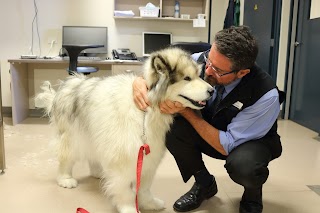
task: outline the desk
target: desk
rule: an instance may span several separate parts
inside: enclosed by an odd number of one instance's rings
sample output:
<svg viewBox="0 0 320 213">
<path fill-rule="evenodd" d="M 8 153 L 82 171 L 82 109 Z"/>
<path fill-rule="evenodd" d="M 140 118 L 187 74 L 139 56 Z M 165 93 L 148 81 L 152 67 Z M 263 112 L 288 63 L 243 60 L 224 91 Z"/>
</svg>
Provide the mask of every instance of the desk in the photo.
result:
<svg viewBox="0 0 320 213">
<path fill-rule="evenodd" d="M 69 76 L 67 70 L 70 61 L 61 59 L 11 59 L 7 61 L 10 63 L 11 84 L 12 106 L 12 117 L 13 125 L 18 124 L 29 116 L 29 109 L 35 108 L 34 104 L 30 104 L 29 99 L 35 97 L 34 82 L 34 69 L 58 69 L 65 70 L 65 77 Z M 142 67 L 143 63 L 138 61 L 129 61 L 107 60 L 95 61 L 85 60 L 81 61 L 81 60 L 77 63 L 82 66 L 95 66 L 99 68 L 99 70 L 104 70 L 103 75 L 106 76 L 119 74 L 124 73 L 134 73 L 139 75 L 142 71 Z M 95 73 L 88 76 L 96 76 Z M 49 79 L 43 79 L 44 81 Z M 96 72 L 99 73 L 100 71 Z"/>
</svg>

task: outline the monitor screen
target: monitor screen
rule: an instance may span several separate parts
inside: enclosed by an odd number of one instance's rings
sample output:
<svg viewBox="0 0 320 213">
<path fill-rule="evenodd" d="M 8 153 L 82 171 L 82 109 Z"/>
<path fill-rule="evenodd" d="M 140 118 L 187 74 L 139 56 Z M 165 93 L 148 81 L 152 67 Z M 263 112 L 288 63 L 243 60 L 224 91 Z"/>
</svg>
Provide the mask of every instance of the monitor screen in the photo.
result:
<svg viewBox="0 0 320 213">
<path fill-rule="evenodd" d="M 169 47 L 172 42 L 172 35 L 171 33 L 155 32 L 143 32 L 142 34 L 143 46 L 142 51 L 143 49 L 143 56 L 148 56 L 153 52 L 164 48 Z"/>
<path fill-rule="evenodd" d="M 108 52 L 107 39 L 108 41 L 108 31 L 107 27 L 85 26 L 63 26 L 62 33 L 62 44 L 73 45 L 104 45 L 104 47 L 98 48 L 85 49 L 82 53 L 97 54 L 107 54 Z"/>
</svg>

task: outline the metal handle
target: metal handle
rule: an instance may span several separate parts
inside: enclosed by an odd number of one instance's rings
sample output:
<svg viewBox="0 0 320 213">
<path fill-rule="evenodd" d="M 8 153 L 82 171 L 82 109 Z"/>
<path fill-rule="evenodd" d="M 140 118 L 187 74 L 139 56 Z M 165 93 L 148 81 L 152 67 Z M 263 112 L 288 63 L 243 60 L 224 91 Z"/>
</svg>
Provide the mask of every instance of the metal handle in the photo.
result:
<svg viewBox="0 0 320 213">
<path fill-rule="evenodd" d="M 125 72 L 130 73 L 135 72 L 132 70 L 129 69 L 125 70 Z"/>
<path fill-rule="evenodd" d="M 296 41 L 294 44 L 295 48 L 296 47 L 300 45 L 300 42 Z"/>
</svg>

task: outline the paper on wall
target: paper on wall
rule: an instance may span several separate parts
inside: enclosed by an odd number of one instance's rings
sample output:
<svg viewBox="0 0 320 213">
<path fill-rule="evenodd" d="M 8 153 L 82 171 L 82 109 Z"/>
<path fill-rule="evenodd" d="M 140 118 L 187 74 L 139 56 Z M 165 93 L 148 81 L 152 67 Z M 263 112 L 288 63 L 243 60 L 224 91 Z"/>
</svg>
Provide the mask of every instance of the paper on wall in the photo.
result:
<svg viewBox="0 0 320 213">
<path fill-rule="evenodd" d="M 193 27 L 206 27 L 206 23 L 205 19 L 201 19 L 197 18 L 199 19 L 193 19 Z"/>
</svg>

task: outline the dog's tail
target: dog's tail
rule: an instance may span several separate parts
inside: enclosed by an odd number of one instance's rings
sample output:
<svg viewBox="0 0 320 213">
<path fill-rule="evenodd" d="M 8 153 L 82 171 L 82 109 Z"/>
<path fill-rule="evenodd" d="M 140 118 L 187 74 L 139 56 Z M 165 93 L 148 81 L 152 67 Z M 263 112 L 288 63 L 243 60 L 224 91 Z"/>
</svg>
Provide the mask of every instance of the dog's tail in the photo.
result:
<svg viewBox="0 0 320 213">
<path fill-rule="evenodd" d="M 50 82 L 49 81 L 45 81 L 40 88 L 41 88 L 43 92 L 39 93 L 35 98 L 36 102 L 40 102 L 42 106 L 40 107 L 43 107 L 46 115 L 50 117 L 51 112 L 53 104 L 53 101 L 56 93 L 54 89 L 52 87 Z"/>
</svg>

